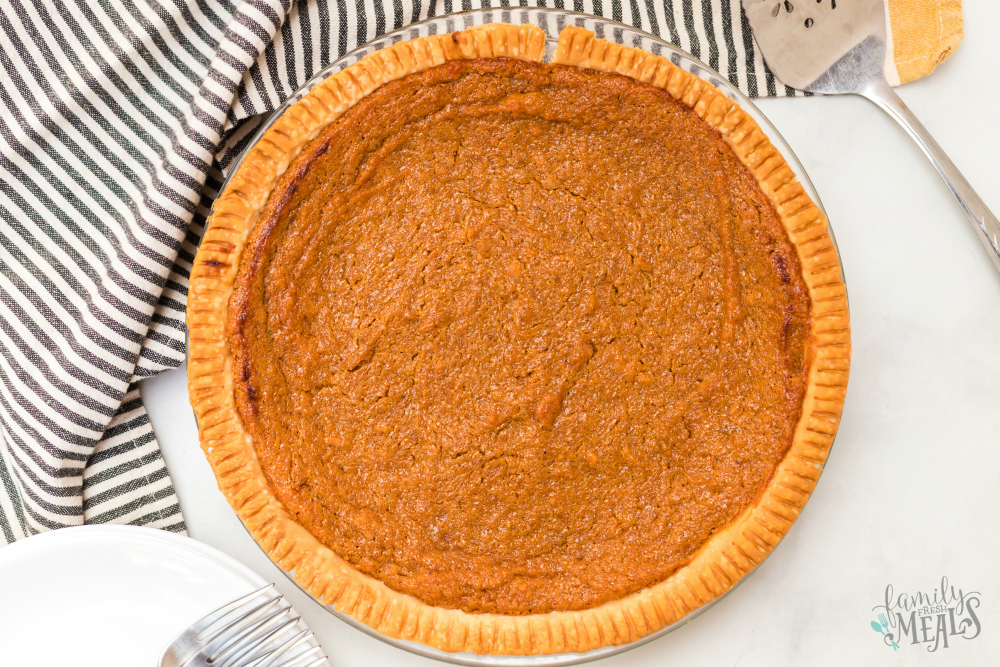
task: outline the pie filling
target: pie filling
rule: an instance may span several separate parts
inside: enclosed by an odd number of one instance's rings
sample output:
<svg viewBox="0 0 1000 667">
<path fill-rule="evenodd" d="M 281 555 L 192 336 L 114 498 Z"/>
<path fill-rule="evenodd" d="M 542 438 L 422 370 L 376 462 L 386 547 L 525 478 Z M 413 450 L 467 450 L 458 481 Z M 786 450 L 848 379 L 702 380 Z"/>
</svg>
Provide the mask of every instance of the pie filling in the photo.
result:
<svg viewBox="0 0 1000 667">
<path fill-rule="evenodd" d="M 621 598 L 670 577 L 716 532 L 731 523 L 759 497 L 789 447 L 800 415 L 806 378 L 811 305 L 795 251 L 756 179 L 714 129 L 665 92 L 622 76 L 505 59 L 454 61 L 383 86 L 357 104 L 304 149 L 279 182 L 245 252 L 230 309 L 238 407 L 271 488 L 294 519 L 358 570 L 432 606 L 509 615 L 583 609 Z"/>
</svg>

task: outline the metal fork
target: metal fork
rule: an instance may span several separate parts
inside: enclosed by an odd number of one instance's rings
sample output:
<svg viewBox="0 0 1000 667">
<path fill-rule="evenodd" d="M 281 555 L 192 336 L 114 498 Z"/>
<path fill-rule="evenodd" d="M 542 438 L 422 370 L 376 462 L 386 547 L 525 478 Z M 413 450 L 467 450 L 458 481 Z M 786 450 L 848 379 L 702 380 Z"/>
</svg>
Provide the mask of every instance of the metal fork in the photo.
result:
<svg viewBox="0 0 1000 667">
<path fill-rule="evenodd" d="M 801 90 L 826 94 L 857 94 L 865 97 L 880 107 L 899 123 L 918 144 L 947 185 L 970 222 L 996 268 L 1000 271 L 1000 223 L 938 144 L 886 82 L 883 66 L 886 48 L 885 0 L 741 0 L 758 45 L 768 66 L 783 83 Z"/>
<path fill-rule="evenodd" d="M 289 658 L 290 652 L 313 636 L 311 631 L 304 630 L 277 645 L 281 636 L 289 631 L 299 620 L 282 596 L 271 598 L 264 595 L 273 588 L 272 584 L 228 604 L 205 617 L 183 632 L 166 647 L 160 656 L 159 667 L 317 667 L 327 660 L 319 646 L 312 647 Z M 275 662 L 287 658 L 283 663 Z"/>
</svg>

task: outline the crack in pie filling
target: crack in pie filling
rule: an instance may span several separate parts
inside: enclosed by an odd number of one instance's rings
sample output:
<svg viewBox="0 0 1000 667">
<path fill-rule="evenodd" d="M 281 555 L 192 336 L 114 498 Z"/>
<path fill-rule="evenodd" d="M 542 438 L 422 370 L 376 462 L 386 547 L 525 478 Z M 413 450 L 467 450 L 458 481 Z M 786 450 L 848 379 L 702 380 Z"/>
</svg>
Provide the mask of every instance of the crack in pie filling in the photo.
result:
<svg viewBox="0 0 1000 667">
<path fill-rule="evenodd" d="M 581 29 L 565 29 L 553 64 L 542 64 L 540 31 L 530 27 L 490 26 L 393 46 L 319 85 L 265 136 L 218 203 L 192 276 L 190 387 L 205 447 L 225 493 L 259 542 L 314 595 L 385 633 L 447 649 L 509 654 L 569 651 L 631 641 L 668 624 L 728 589 L 774 547 L 807 499 L 835 433 L 847 380 L 849 336 L 845 291 L 825 220 L 751 119 L 714 89 L 660 58 L 598 40 Z"/>
</svg>

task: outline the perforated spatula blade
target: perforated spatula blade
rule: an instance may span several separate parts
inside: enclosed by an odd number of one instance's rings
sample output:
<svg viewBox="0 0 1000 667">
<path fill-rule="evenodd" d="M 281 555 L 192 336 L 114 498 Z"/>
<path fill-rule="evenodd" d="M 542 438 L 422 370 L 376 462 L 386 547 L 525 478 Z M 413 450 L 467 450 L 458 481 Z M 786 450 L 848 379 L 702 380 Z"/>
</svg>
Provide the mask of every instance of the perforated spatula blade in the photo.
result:
<svg viewBox="0 0 1000 667">
<path fill-rule="evenodd" d="M 801 90 L 829 94 L 858 94 L 870 99 L 901 124 L 922 149 L 958 201 L 995 266 L 1000 272 L 1000 224 L 938 144 L 888 85 L 883 70 L 886 46 L 886 25 L 884 0 L 741 0 L 744 11 L 767 65 L 782 83 Z"/>
<path fill-rule="evenodd" d="M 742 0 L 743 7 L 768 66 L 783 83 L 801 90 L 831 94 L 844 93 L 859 93 L 874 78 L 883 78 L 883 63 L 885 51 L 885 17 L 882 0 L 747 0 Z"/>
</svg>

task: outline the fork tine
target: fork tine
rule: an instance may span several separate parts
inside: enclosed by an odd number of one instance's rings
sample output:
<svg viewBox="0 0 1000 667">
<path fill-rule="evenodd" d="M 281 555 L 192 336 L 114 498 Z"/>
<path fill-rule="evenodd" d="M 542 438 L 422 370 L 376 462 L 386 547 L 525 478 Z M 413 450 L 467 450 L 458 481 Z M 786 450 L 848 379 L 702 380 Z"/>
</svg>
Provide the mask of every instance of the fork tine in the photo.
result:
<svg viewBox="0 0 1000 667">
<path fill-rule="evenodd" d="M 235 651 L 239 651 L 257 637 L 273 628 L 285 616 L 293 612 L 292 607 L 283 607 L 272 611 L 268 615 L 258 618 L 241 628 L 236 636 L 230 636 L 205 648 L 205 653 L 210 656 L 210 662 L 215 663 L 229 658 Z"/>
<path fill-rule="evenodd" d="M 212 625 L 226 616 L 274 587 L 273 583 L 221 607 L 203 618 L 193 625 L 190 629 L 199 635 Z"/>
<path fill-rule="evenodd" d="M 321 657 L 316 660 L 312 662 L 307 665 L 303 665 L 300 667 L 318 667 L 326 661 L 326 657 Z M 286 663 L 286 665 L 282 665 L 278 667 L 286 667 L 292 663 Z"/>
<path fill-rule="evenodd" d="M 245 640 L 259 633 L 262 627 L 285 616 L 293 610 L 289 606 L 270 610 L 266 615 L 256 617 L 244 623 L 240 628 L 226 636 L 220 638 L 204 647 L 204 654 L 214 663 L 244 644 Z"/>
<path fill-rule="evenodd" d="M 294 617 L 286 620 L 276 627 L 272 624 L 267 627 L 260 627 L 241 641 L 234 647 L 226 650 L 237 650 L 226 659 L 226 664 L 230 665 L 245 664 L 245 659 L 257 659 L 254 653 L 265 648 L 274 641 L 291 626 L 295 625 L 300 617 Z"/>
<path fill-rule="evenodd" d="M 321 664 L 328 659 L 322 654 L 322 650 L 320 646 L 315 646 L 299 654 L 289 660 L 278 665 L 269 665 L 266 667 L 314 667 Z M 307 659 L 311 661 L 304 666 L 302 663 Z M 321 653 L 318 657 L 314 654 Z M 257 664 L 251 667 L 259 667 Z"/>
<path fill-rule="evenodd" d="M 211 633 L 203 639 L 207 647 L 214 644 L 217 648 L 221 644 L 227 644 L 249 627 L 253 626 L 258 619 L 267 614 L 269 610 L 282 602 L 283 598 L 279 597 L 268 600 L 233 620 L 220 630 Z"/>
<path fill-rule="evenodd" d="M 306 665 L 300 664 L 305 660 L 318 653 L 322 653 L 321 647 L 316 646 L 275 667 L 312 667 L 320 664 L 326 659 L 325 655 L 319 655 L 317 659 Z"/>
<path fill-rule="evenodd" d="M 306 640 L 312 636 L 311 630 L 302 630 L 302 631 L 271 651 L 256 658 L 244 667 L 272 667 L 274 661 L 298 644 Z M 318 646 L 312 648 L 301 654 L 307 656 L 320 648 Z"/>
</svg>

